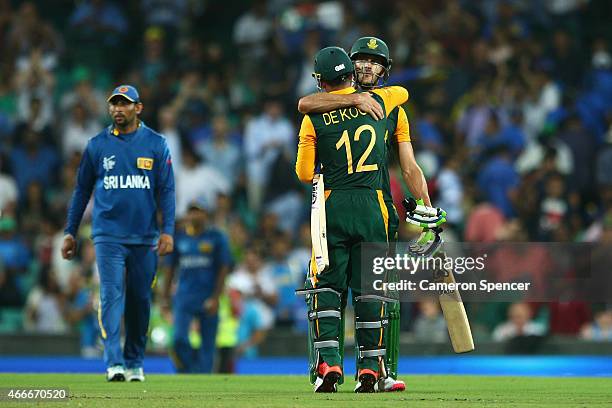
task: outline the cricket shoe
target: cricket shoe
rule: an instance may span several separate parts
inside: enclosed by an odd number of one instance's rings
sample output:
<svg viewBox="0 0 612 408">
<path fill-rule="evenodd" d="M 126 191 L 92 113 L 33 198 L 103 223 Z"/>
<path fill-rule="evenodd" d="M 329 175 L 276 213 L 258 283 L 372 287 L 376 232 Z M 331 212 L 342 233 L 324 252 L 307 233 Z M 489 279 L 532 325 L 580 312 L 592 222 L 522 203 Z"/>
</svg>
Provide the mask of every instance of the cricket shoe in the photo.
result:
<svg viewBox="0 0 612 408">
<path fill-rule="evenodd" d="M 330 366 L 324 362 L 319 365 L 318 370 L 318 375 L 314 385 L 314 391 L 317 393 L 332 393 L 337 392 L 337 383 L 342 375 L 342 369 L 338 366 Z"/>
<path fill-rule="evenodd" d="M 121 365 L 113 365 L 115 366 L 108 367 L 106 371 L 106 377 L 107 381 L 112 382 L 121 382 L 125 381 L 125 368 Z"/>
<path fill-rule="evenodd" d="M 376 392 L 376 386 L 378 378 L 377 372 L 369 369 L 360 369 L 358 376 L 358 381 L 355 387 L 355 393 L 372 393 Z"/>
<path fill-rule="evenodd" d="M 382 378 L 376 383 L 375 390 L 378 392 L 401 392 L 405 391 L 405 383 L 400 380 L 396 380 L 390 377 Z"/>
<path fill-rule="evenodd" d="M 135 368 L 128 368 L 126 371 L 126 380 L 130 382 L 144 382 L 145 380 L 144 372 L 142 367 L 137 367 Z"/>
</svg>

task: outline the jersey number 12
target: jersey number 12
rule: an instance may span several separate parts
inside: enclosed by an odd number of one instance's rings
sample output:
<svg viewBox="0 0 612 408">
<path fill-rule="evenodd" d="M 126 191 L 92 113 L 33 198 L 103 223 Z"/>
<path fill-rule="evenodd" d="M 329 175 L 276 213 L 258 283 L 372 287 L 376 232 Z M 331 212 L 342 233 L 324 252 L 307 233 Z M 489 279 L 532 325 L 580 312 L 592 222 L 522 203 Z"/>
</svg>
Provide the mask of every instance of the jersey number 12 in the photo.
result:
<svg viewBox="0 0 612 408">
<path fill-rule="evenodd" d="M 378 164 L 370 164 L 366 165 L 364 164 L 374 147 L 376 140 L 376 133 L 374 127 L 368 124 L 357 127 L 353 138 L 355 142 L 358 142 L 362 132 L 368 130 L 371 136 L 369 143 L 365 151 L 358 161 L 355 172 L 365 172 L 378 170 Z M 353 174 L 353 161 L 348 130 L 344 130 L 341 137 L 336 144 L 336 149 L 339 150 L 344 145 L 346 150 L 347 166 L 347 174 Z"/>
</svg>

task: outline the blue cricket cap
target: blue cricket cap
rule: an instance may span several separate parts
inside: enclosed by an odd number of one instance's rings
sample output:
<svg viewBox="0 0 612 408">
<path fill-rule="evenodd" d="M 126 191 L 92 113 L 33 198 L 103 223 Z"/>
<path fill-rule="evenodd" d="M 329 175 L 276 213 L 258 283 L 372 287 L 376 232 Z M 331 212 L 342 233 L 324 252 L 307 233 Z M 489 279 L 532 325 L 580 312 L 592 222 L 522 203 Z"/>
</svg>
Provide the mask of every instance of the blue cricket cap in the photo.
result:
<svg viewBox="0 0 612 408">
<path fill-rule="evenodd" d="M 109 102 L 114 96 L 121 96 L 127 99 L 132 102 L 136 103 L 140 102 L 139 94 L 135 87 L 128 85 L 121 85 L 116 87 L 106 101 Z"/>
</svg>

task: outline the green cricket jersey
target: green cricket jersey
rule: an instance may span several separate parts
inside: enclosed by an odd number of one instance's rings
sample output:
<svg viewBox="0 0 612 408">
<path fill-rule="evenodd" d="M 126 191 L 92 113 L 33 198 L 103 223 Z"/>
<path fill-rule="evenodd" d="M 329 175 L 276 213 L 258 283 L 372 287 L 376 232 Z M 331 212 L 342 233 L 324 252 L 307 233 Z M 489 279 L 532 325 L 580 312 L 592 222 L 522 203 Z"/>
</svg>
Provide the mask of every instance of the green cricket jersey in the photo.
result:
<svg viewBox="0 0 612 408">
<path fill-rule="evenodd" d="M 376 121 L 367 114 L 353 107 L 338 109 L 324 113 L 305 116 L 301 126 L 296 171 L 301 180 L 307 182 L 313 179 L 315 162 L 322 165 L 326 188 L 331 190 L 367 188 L 375 190 L 382 190 L 384 185 L 383 175 L 386 158 L 385 136 L 387 132 L 387 120 Z M 408 92 L 402 87 L 389 87 L 372 91 L 373 96 L 383 107 L 385 115 L 407 100 Z M 352 87 L 335 92 L 345 94 L 356 92 Z"/>
</svg>

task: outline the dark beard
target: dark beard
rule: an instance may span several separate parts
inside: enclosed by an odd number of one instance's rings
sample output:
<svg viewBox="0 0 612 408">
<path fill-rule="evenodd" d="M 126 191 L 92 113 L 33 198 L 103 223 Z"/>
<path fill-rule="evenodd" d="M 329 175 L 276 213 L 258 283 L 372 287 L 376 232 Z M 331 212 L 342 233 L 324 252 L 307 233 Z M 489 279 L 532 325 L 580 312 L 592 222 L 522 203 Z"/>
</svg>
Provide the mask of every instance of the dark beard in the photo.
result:
<svg viewBox="0 0 612 408">
<path fill-rule="evenodd" d="M 114 125 L 117 129 L 124 130 L 128 128 L 132 125 L 133 125 L 136 120 L 137 119 L 134 119 L 130 122 L 129 123 L 127 120 L 122 124 L 117 123 L 117 121 L 113 119 Z"/>
</svg>

